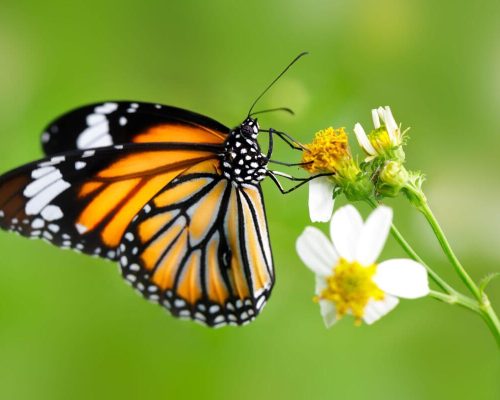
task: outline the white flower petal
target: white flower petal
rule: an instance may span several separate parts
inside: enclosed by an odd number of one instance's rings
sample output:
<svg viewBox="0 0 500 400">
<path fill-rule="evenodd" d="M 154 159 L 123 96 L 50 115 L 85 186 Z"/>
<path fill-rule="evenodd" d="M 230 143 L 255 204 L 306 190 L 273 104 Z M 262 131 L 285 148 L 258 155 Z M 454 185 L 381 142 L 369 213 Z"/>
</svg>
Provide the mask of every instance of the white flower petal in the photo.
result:
<svg viewBox="0 0 500 400">
<path fill-rule="evenodd" d="M 377 155 L 376 151 L 371 143 L 368 138 L 361 124 L 357 123 L 354 127 L 354 132 L 356 136 L 358 142 L 365 152 L 372 156 Z"/>
<path fill-rule="evenodd" d="M 318 229 L 314 227 L 306 227 L 302 234 L 298 237 L 296 244 L 296 250 L 299 256 L 307 267 L 312 270 L 315 274 L 325 277 L 331 275 L 333 266 L 337 264 L 338 257 L 332 245 L 326 236 Z"/>
<path fill-rule="evenodd" d="M 423 266 L 417 262 L 409 259 L 393 259 L 382 262 L 378 265 L 373 280 L 379 287 L 383 291 L 395 296 L 412 299 L 428 295 L 429 291 L 429 286 L 427 272 Z"/>
<path fill-rule="evenodd" d="M 320 308 L 320 312 L 323 318 L 324 323 L 327 329 L 328 328 L 329 328 L 337 321 L 336 310 L 334 303 L 330 301 L 326 300 L 320 300 L 319 302 Z"/>
<path fill-rule="evenodd" d="M 396 122 L 391 110 L 389 106 L 386 106 L 385 109 L 385 122 L 387 127 L 393 130 L 394 130 L 398 129 L 398 125 Z"/>
<path fill-rule="evenodd" d="M 398 298 L 390 295 L 386 294 L 384 299 L 377 301 L 371 300 L 365 308 L 364 313 L 363 319 L 366 324 L 372 324 L 395 308 L 399 302 Z"/>
<path fill-rule="evenodd" d="M 316 295 L 320 295 L 322 291 L 328 287 L 327 281 L 326 280 L 324 276 L 316 275 L 316 279 L 315 292 Z"/>
<path fill-rule="evenodd" d="M 363 226 L 362 218 L 356 208 L 351 205 L 348 205 L 341 208 L 334 213 L 330 225 L 330 235 L 334 246 L 340 256 L 348 261 L 355 261 L 357 243 L 358 243 Z"/>
<path fill-rule="evenodd" d="M 391 226 L 392 218 L 392 209 L 385 206 L 380 206 L 372 212 L 366 221 L 362 229 L 356 249 L 355 254 L 355 260 L 359 262 L 362 265 L 368 266 L 375 263 L 382 250 L 388 235 Z M 342 255 L 339 250 L 340 255 Z"/>
<path fill-rule="evenodd" d="M 375 130 L 376 129 L 380 128 L 380 121 L 379 114 L 377 109 L 372 109 L 372 118 L 374 126 Z"/>
<path fill-rule="evenodd" d="M 381 107 L 378 107 L 376 111 L 377 111 L 379 117 L 383 125 L 384 124 L 385 126 L 385 117 L 384 108 L 380 106 Z"/>
<path fill-rule="evenodd" d="M 309 213 L 312 222 L 327 222 L 331 217 L 334 206 L 333 194 L 334 186 L 333 182 L 327 177 L 320 177 L 314 179 L 309 182 Z"/>
</svg>

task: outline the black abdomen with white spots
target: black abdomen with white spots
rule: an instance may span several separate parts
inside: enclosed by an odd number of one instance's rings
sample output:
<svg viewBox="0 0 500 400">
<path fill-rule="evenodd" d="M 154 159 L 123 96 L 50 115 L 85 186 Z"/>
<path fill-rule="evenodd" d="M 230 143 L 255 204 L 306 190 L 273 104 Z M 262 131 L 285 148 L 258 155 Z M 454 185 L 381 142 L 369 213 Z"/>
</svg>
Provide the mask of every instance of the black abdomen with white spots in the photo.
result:
<svg viewBox="0 0 500 400">
<path fill-rule="evenodd" d="M 230 180 L 239 184 L 250 184 L 257 185 L 266 177 L 268 160 L 266 156 L 262 154 L 257 139 L 259 128 L 257 120 L 248 117 L 243 123 L 232 131 L 225 143 L 224 152 L 222 155 L 222 167 L 223 175 Z"/>
</svg>

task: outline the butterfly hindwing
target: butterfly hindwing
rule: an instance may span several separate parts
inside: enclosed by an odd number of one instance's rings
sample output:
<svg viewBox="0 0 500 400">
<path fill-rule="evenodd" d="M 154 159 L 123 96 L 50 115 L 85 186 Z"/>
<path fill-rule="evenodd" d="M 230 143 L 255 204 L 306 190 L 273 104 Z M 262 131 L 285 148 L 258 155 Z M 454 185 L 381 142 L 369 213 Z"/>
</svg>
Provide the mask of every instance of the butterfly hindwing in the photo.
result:
<svg viewBox="0 0 500 400">
<path fill-rule="evenodd" d="M 0 227 L 31 238 L 42 238 L 60 247 L 75 249 L 89 254 L 116 259 L 116 250 L 128 225 L 141 209 L 163 188 L 185 170 L 208 159 L 218 166 L 216 153 L 220 151 L 219 146 L 184 144 L 160 144 L 153 146 L 146 144 L 129 145 L 71 152 L 47 158 L 16 169 L 0 177 Z"/>
<path fill-rule="evenodd" d="M 147 298 L 163 305 L 175 316 L 193 319 L 210 326 L 220 326 L 228 324 L 241 325 L 253 320 L 265 304 L 274 283 L 274 271 L 260 186 L 236 186 L 210 169 L 197 166 L 182 174 L 150 201 L 128 228 L 119 250 L 119 259 L 124 278 Z"/>
<path fill-rule="evenodd" d="M 85 149 L 103 147 L 119 144 L 164 142 L 203 143 L 221 144 L 230 132 L 229 128 L 206 116 L 182 109 L 164 105 L 140 102 L 119 101 L 92 104 L 78 108 L 63 115 L 51 123 L 44 131 L 42 135 L 42 146 L 46 155 L 53 155 L 77 149 Z"/>
</svg>

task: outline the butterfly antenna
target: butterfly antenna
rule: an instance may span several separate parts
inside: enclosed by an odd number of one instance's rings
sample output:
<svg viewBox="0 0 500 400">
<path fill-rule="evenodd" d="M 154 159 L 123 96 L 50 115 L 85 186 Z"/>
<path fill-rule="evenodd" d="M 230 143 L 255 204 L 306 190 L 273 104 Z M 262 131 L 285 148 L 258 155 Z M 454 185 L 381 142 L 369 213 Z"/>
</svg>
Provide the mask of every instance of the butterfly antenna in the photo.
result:
<svg viewBox="0 0 500 400">
<path fill-rule="evenodd" d="M 302 57 L 308 54 L 308 52 L 302 52 L 292 60 L 282 72 L 272 81 L 256 99 L 251 106 L 250 110 L 249 111 L 248 116 L 250 116 L 254 107 L 257 103 L 270 88 L 287 72 L 290 67 L 294 64 Z"/>
<path fill-rule="evenodd" d="M 278 111 L 283 111 L 288 113 L 292 115 L 296 115 L 295 114 L 292 109 L 291 109 L 287 107 L 279 107 L 281 108 L 276 108 L 261 110 L 249 114 L 249 116 L 253 116 L 259 114 Z"/>
</svg>

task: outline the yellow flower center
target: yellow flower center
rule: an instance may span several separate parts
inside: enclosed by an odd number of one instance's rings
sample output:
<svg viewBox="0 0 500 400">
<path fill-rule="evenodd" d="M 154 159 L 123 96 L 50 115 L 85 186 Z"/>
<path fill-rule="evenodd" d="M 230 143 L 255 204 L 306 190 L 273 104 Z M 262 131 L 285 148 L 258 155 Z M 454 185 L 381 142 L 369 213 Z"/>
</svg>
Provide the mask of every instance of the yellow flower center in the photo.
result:
<svg viewBox="0 0 500 400">
<path fill-rule="evenodd" d="M 378 129 L 371 132 L 368 137 L 373 147 L 374 147 L 378 154 L 385 154 L 389 150 L 396 146 L 392 142 L 386 127 L 382 127 Z"/>
<path fill-rule="evenodd" d="M 384 299 L 384 292 L 373 282 L 372 278 L 376 271 L 377 265 L 373 264 L 367 267 L 363 266 L 357 262 L 349 262 L 345 259 L 341 258 L 335 268 L 333 274 L 327 278 L 327 287 L 315 299 L 316 301 L 323 300 L 328 300 L 335 303 L 337 312 L 337 318 L 341 318 L 350 311 L 356 320 L 356 324 L 359 325 L 364 314 L 365 308 L 370 300 L 380 300 Z"/>
<path fill-rule="evenodd" d="M 316 133 L 312 143 L 306 146 L 308 148 L 303 153 L 301 162 L 305 163 L 304 167 L 309 173 L 328 172 L 338 173 L 346 168 L 346 164 L 353 164 L 349 147 L 347 134 L 343 128 L 335 129 L 330 127 Z"/>
</svg>

